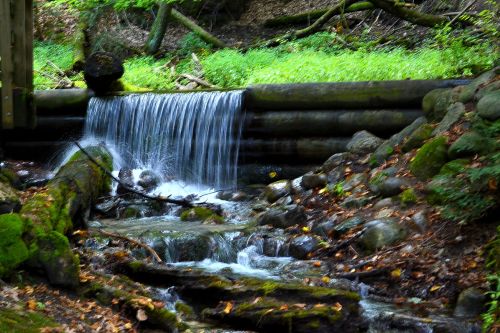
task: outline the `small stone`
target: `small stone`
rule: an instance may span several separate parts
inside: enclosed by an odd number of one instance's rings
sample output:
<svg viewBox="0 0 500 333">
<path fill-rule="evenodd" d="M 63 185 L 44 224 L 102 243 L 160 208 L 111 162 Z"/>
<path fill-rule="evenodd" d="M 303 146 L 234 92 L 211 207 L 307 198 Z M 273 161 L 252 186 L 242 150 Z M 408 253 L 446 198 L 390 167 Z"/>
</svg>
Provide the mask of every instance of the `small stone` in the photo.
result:
<svg viewBox="0 0 500 333">
<path fill-rule="evenodd" d="M 391 217 L 395 212 L 393 209 L 389 208 L 383 208 L 375 214 L 375 218 L 378 219 L 382 219 Z"/>
<path fill-rule="evenodd" d="M 348 192 L 352 191 L 352 190 L 360 185 L 365 183 L 368 181 L 368 177 L 366 174 L 362 173 L 357 173 L 359 174 L 354 174 L 347 178 L 344 184 L 343 185 L 343 191 Z"/>
<path fill-rule="evenodd" d="M 376 203 L 373 207 L 375 210 L 379 210 L 383 208 L 390 207 L 394 205 L 392 198 L 384 198 Z"/>
<path fill-rule="evenodd" d="M 418 231 L 422 233 L 426 231 L 428 224 L 428 222 L 425 209 L 414 214 L 411 219 L 412 224 L 415 228 Z"/>
<path fill-rule="evenodd" d="M 309 254 L 313 252 L 319 248 L 320 241 L 312 235 L 303 235 L 294 238 L 290 241 L 289 246 L 289 252 L 290 256 L 294 257 L 294 258 L 302 260 L 303 259 L 307 259 Z"/>
<path fill-rule="evenodd" d="M 334 215 L 334 216 L 320 223 L 314 227 L 312 228 L 312 232 L 319 236 L 323 237 L 324 238 L 328 238 L 330 234 L 335 227 L 336 223 L 337 216 Z"/>
<path fill-rule="evenodd" d="M 389 177 L 379 182 L 381 183 L 377 185 L 378 191 L 382 197 L 389 197 L 397 195 L 403 191 L 404 189 L 408 187 L 408 182 L 406 179 L 398 177 Z"/>
<path fill-rule="evenodd" d="M 345 199 L 344 200 L 341 204 L 343 207 L 349 209 L 360 208 L 368 204 L 372 199 L 372 197 L 365 197 L 363 196 L 359 197 L 355 195 L 351 195 Z"/>
<path fill-rule="evenodd" d="M 291 194 L 291 182 L 288 180 L 282 180 L 271 183 L 267 186 L 266 187 L 264 191 L 265 198 L 266 198 L 268 202 L 273 203 L 279 199 L 280 198 L 288 195 Z"/>
<path fill-rule="evenodd" d="M 477 105 L 477 111 L 480 117 L 489 120 L 494 121 L 500 118 L 500 90 L 497 90 L 484 95 L 479 101 Z"/>
<path fill-rule="evenodd" d="M 446 114 L 436 128 L 433 130 L 432 135 L 433 136 L 439 135 L 451 129 L 453 125 L 461 119 L 465 113 L 465 105 L 459 102 L 451 105 L 447 110 Z"/>
<path fill-rule="evenodd" d="M 259 225 L 270 225 L 274 227 L 281 228 L 287 228 L 296 224 L 303 225 L 307 221 L 307 217 L 303 206 L 295 205 L 291 205 L 283 207 L 272 208 L 263 213 L 258 217 L 257 221 Z"/>
<path fill-rule="evenodd" d="M 366 224 L 366 230 L 361 236 L 359 240 L 361 245 L 366 249 L 371 252 L 373 252 L 385 246 L 393 244 L 398 241 L 403 239 L 406 234 L 405 230 L 397 223 L 391 219 L 381 219 L 372 221 Z"/>
<path fill-rule="evenodd" d="M 473 318 L 478 316 L 484 311 L 486 299 L 485 294 L 475 288 L 468 288 L 461 292 L 458 298 L 456 306 L 454 312 L 454 316 L 458 317 L 467 318 Z"/>
<path fill-rule="evenodd" d="M 327 175 L 323 173 L 318 173 L 320 174 L 307 174 L 303 176 L 302 175 L 302 179 L 301 184 L 303 188 L 308 189 L 313 189 L 319 187 L 323 187 L 328 183 L 328 179 Z"/>
<path fill-rule="evenodd" d="M 355 216 L 348 219 L 347 219 L 336 226 L 335 225 L 334 229 L 337 233 L 341 234 L 345 233 L 354 228 L 364 223 L 364 219 L 358 216 Z"/>
<path fill-rule="evenodd" d="M 342 152 L 344 153 L 339 153 L 335 154 L 330 157 L 325 161 L 321 167 L 321 170 L 326 173 L 330 171 L 334 168 L 344 164 L 347 161 L 351 158 L 351 154 L 347 152 Z"/>
<path fill-rule="evenodd" d="M 351 152 L 355 154 L 359 154 L 361 155 L 373 152 L 382 144 L 384 140 L 374 135 L 367 131 L 363 130 L 355 133 L 352 138 L 347 145 L 347 149 Z"/>
</svg>

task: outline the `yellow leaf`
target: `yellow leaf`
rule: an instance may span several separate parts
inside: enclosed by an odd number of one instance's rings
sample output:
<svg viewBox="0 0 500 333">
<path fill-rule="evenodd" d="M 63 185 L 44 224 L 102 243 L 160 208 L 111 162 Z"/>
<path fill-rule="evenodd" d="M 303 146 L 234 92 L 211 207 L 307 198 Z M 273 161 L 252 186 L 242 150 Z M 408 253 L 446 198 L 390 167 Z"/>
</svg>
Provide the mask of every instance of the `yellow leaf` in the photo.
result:
<svg viewBox="0 0 500 333">
<path fill-rule="evenodd" d="M 394 270 L 391 273 L 391 277 L 394 278 L 400 278 L 402 271 L 401 273 L 401 269 L 398 268 Z"/>
<path fill-rule="evenodd" d="M 137 320 L 141 321 L 145 321 L 149 318 L 148 317 L 143 309 L 139 309 L 136 314 L 136 316 Z"/>
<path fill-rule="evenodd" d="M 124 326 L 125 329 L 129 330 L 133 328 L 133 325 L 130 323 L 126 323 Z"/>
<path fill-rule="evenodd" d="M 308 227 L 302 227 L 302 231 L 306 233 L 310 231 L 310 228 Z"/>
<path fill-rule="evenodd" d="M 316 304 L 312 307 L 316 309 L 325 307 L 326 305 L 327 304 L 319 303 L 317 304 Z"/>
<path fill-rule="evenodd" d="M 436 291 L 442 288 L 443 287 L 439 285 L 435 285 L 431 287 L 430 290 L 432 292 Z"/>
<path fill-rule="evenodd" d="M 324 276 L 321 278 L 322 282 L 325 282 L 323 283 L 328 284 L 330 282 L 330 278 L 328 276 Z"/>
<path fill-rule="evenodd" d="M 336 302 L 332 307 L 334 311 L 339 312 L 341 311 L 343 307 L 342 306 L 340 303 Z"/>
<path fill-rule="evenodd" d="M 276 177 L 277 176 L 277 172 L 273 171 L 269 172 L 269 177 L 272 179 Z"/>
<path fill-rule="evenodd" d="M 225 307 L 223 311 L 225 314 L 229 314 L 233 308 L 233 303 L 231 302 L 227 302 Z"/>
<path fill-rule="evenodd" d="M 329 192 L 328 191 L 328 190 L 325 186 L 325 188 L 320 189 L 318 193 L 321 194 Z"/>
</svg>

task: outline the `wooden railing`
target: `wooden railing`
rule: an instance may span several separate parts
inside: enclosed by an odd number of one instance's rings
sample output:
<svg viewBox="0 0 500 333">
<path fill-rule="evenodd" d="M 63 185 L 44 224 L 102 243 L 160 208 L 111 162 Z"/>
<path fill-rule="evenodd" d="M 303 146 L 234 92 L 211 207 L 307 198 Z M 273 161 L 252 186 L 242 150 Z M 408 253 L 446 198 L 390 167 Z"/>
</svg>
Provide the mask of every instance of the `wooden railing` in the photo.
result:
<svg viewBox="0 0 500 333">
<path fill-rule="evenodd" d="M 2 129 L 12 129 L 16 127 L 33 127 L 35 120 L 32 100 L 33 84 L 33 0 L 0 0 L 0 64 L 1 98 L 0 102 L 1 116 L 1 125 Z"/>
</svg>

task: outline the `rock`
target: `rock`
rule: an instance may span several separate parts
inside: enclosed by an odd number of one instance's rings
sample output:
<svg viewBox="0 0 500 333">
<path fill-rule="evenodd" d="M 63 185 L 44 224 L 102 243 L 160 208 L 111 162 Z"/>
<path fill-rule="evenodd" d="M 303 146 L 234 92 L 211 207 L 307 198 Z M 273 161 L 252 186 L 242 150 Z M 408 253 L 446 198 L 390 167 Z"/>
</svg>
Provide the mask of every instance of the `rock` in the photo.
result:
<svg viewBox="0 0 500 333">
<path fill-rule="evenodd" d="M 466 166 L 470 163 L 470 159 L 456 159 L 445 164 L 441 169 L 439 173 L 441 175 L 454 175 L 458 173 L 463 172 Z"/>
<path fill-rule="evenodd" d="M 181 213 L 180 217 L 181 221 L 191 222 L 194 221 L 203 221 L 203 222 L 208 220 L 212 222 L 217 222 L 217 224 L 225 223 L 223 217 L 217 214 L 211 209 L 204 207 L 195 207 L 186 210 Z"/>
<path fill-rule="evenodd" d="M 480 117 L 489 120 L 494 121 L 500 118 L 500 90 L 497 90 L 484 95 L 479 101 L 477 105 L 477 111 Z"/>
<path fill-rule="evenodd" d="M 484 311 L 486 300 L 485 294 L 475 288 L 469 288 L 462 291 L 459 296 L 455 308 L 454 312 L 454 316 L 458 317 L 467 318 L 474 318 L 480 315 Z"/>
<path fill-rule="evenodd" d="M 264 193 L 265 197 L 268 202 L 273 203 L 279 199 L 280 198 L 286 196 L 290 194 L 292 189 L 291 182 L 288 180 L 281 180 L 272 183 L 265 187 Z"/>
<path fill-rule="evenodd" d="M 377 147 L 381 145 L 384 140 L 368 132 L 363 130 L 355 133 L 350 141 L 348 142 L 347 146 L 347 150 L 355 154 L 363 155 L 375 151 Z"/>
<path fill-rule="evenodd" d="M 309 254 L 318 249 L 320 242 L 317 238 L 312 235 L 304 235 L 293 238 L 290 242 L 289 245 L 289 255 L 297 259 L 307 259 Z"/>
<path fill-rule="evenodd" d="M 414 214 L 411 219 L 411 224 L 415 230 L 416 229 L 419 232 L 423 233 L 427 230 L 428 224 L 427 215 L 425 210 L 421 210 Z"/>
<path fill-rule="evenodd" d="M 413 188 L 409 188 L 405 190 L 399 195 L 399 199 L 402 205 L 402 206 L 406 206 L 411 205 L 417 202 L 418 198 Z"/>
<path fill-rule="evenodd" d="M 438 173 L 443 165 L 447 162 L 447 138 L 443 136 L 437 137 L 423 145 L 418 151 L 410 165 L 411 172 L 418 178 L 424 180 L 430 178 Z"/>
<path fill-rule="evenodd" d="M 302 176 L 292 180 L 291 185 L 293 195 L 294 194 L 300 194 L 304 193 L 306 189 L 305 190 L 302 186 Z"/>
<path fill-rule="evenodd" d="M 458 99 L 460 102 L 465 103 L 472 102 L 475 94 L 479 87 L 490 81 L 494 79 L 496 75 L 495 70 L 493 70 L 484 73 L 475 79 L 460 92 Z"/>
<path fill-rule="evenodd" d="M 275 208 L 271 208 L 265 212 L 260 215 L 257 220 L 259 225 L 270 225 L 274 227 L 281 228 L 286 228 L 297 224 L 302 225 L 307 221 L 307 217 L 305 213 L 305 209 L 303 206 L 295 205 L 290 205 L 285 207 Z"/>
<path fill-rule="evenodd" d="M 379 210 L 383 208 L 390 207 L 394 205 L 392 198 L 384 198 L 376 203 L 373 207 L 375 210 Z"/>
<path fill-rule="evenodd" d="M 21 204 L 17 192 L 8 184 L 0 181 L 0 214 L 5 214 L 9 213 L 18 212 L 21 208 Z"/>
<path fill-rule="evenodd" d="M 153 171 L 149 170 L 143 170 L 139 176 L 139 179 L 137 183 L 140 186 L 145 190 L 148 191 L 154 190 L 161 182 L 161 177 Z"/>
<path fill-rule="evenodd" d="M 487 94 L 494 91 L 500 90 L 500 80 L 490 83 L 479 90 L 478 90 L 474 97 L 476 101 L 478 101 Z"/>
<path fill-rule="evenodd" d="M 338 166 L 328 172 L 327 176 L 328 178 L 328 182 L 331 184 L 336 184 L 344 180 L 345 178 L 344 166 Z"/>
<path fill-rule="evenodd" d="M 237 191 L 233 193 L 229 199 L 229 201 L 238 202 L 246 201 L 250 199 L 249 195 L 245 192 L 241 191 Z"/>
<path fill-rule="evenodd" d="M 379 194 L 383 197 L 391 197 L 397 195 L 403 191 L 404 189 L 408 187 L 408 182 L 406 179 L 399 177 L 388 177 L 380 182 L 377 187 L 378 189 Z"/>
<path fill-rule="evenodd" d="M 394 148 L 399 145 L 409 136 L 417 129 L 423 124 L 427 122 L 426 117 L 419 117 L 411 124 L 398 133 L 392 136 L 378 147 L 375 151 L 372 156 L 371 164 L 376 165 L 382 164 L 394 151 Z"/>
<path fill-rule="evenodd" d="M 454 100 L 458 100 L 458 96 L 454 96 L 454 91 L 449 88 L 444 88 L 442 89 L 436 89 L 430 92 L 424 96 L 422 103 L 422 108 L 425 115 L 427 119 L 434 121 L 440 121 L 445 115 L 450 104 L 452 104 Z"/>
<path fill-rule="evenodd" d="M 323 164 L 320 169 L 324 172 L 327 173 L 333 169 L 334 168 L 344 164 L 347 161 L 351 158 L 351 154 L 348 152 L 344 152 L 342 153 L 338 153 L 333 155 L 326 160 Z"/>
<path fill-rule="evenodd" d="M 330 234 L 334 229 L 336 224 L 337 216 L 335 215 L 325 221 L 323 221 L 312 228 L 312 232 L 317 235 L 324 238 L 329 238 Z"/>
<path fill-rule="evenodd" d="M 272 205 L 274 206 L 285 206 L 290 205 L 294 203 L 293 198 L 289 195 L 290 196 L 286 196 L 279 199 Z"/>
<path fill-rule="evenodd" d="M 466 132 L 449 147 L 448 154 L 449 156 L 454 159 L 471 156 L 478 154 L 480 155 L 489 153 L 494 148 L 495 144 L 492 140 L 475 132 Z"/>
<path fill-rule="evenodd" d="M 302 179 L 301 184 L 303 188 L 308 189 L 313 189 L 319 187 L 324 187 L 328 183 L 328 179 L 327 175 L 323 173 L 318 173 L 320 174 L 307 174 L 303 176 L 302 175 Z"/>
<path fill-rule="evenodd" d="M 336 226 L 334 228 L 335 232 L 341 234 L 345 233 L 354 228 L 358 226 L 363 224 L 365 222 L 364 219 L 358 216 L 355 216 L 348 219 L 347 219 Z"/>
<path fill-rule="evenodd" d="M 342 187 L 343 191 L 345 192 L 349 192 L 360 185 L 365 183 L 368 181 L 368 177 L 366 174 L 362 173 L 357 173 L 359 174 L 354 174 L 347 178 Z"/>
<path fill-rule="evenodd" d="M 391 218 L 390 217 L 395 213 L 394 209 L 388 208 L 384 208 L 382 209 L 376 213 L 374 217 L 377 219 Z"/>
<path fill-rule="evenodd" d="M 341 204 L 342 207 L 349 209 L 360 208 L 368 204 L 373 198 L 374 197 L 370 197 L 362 196 L 360 197 L 356 195 L 352 195 L 344 199 L 344 200 Z"/>
<path fill-rule="evenodd" d="M 391 219 L 381 219 L 372 221 L 366 224 L 366 230 L 361 236 L 359 240 L 360 244 L 366 249 L 371 252 L 373 252 L 385 246 L 393 244 L 398 241 L 403 239 L 406 234 L 405 230 L 397 223 Z"/>
<path fill-rule="evenodd" d="M 134 184 L 133 173 L 131 169 L 120 169 L 119 173 L 118 174 L 118 179 L 119 179 L 121 183 L 117 186 L 116 194 L 120 196 L 121 196 L 130 192 L 128 188 L 133 188 Z"/>
<path fill-rule="evenodd" d="M 95 52 L 89 56 L 86 60 L 84 71 L 84 77 L 88 87 L 96 92 L 96 93 L 101 94 L 109 91 L 114 83 L 121 78 L 124 73 L 123 61 L 111 53 L 107 52 Z"/>
<path fill-rule="evenodd" d="M 461 119 L 465 113 L 465 105 L 459 102 L 458 102 L 451 105 L 447 110 L 446 114 L 436 128 L 432 131 L 432 136 L 440 135 L 447 131 L 451 129 L 453 125 Z"/>
<path fill-rule="evenodd" d="M 415 130 L 405 141 L 402 146 L 402 152 L 408 152 L 413 149 L 420 148 L 424 143 L 427 140 L 432 136 L 433 129 L 432 125 L 428 124 L 423 124 Z"/>
</svg>

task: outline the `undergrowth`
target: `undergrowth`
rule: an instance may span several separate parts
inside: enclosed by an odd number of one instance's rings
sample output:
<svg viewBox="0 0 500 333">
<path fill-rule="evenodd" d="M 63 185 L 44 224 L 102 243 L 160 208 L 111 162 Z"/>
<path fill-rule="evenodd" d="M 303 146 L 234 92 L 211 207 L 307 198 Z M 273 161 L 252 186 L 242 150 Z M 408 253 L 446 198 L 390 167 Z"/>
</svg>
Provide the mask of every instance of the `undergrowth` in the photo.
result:
<svg viewBox="0 0 500 333">
<path fill-rule="evenodd" d="M 496 329 L 500 328 L 500 277 L 498 270 L 500 267 L 500 225 L 497 228 L 497 236 L 488 246 L 487 268 L 492 272 L 488 277 L 491 289 L 487 294 L 489 298 L 488 307 L 486 312 L 482 314 L 483 324 L 483 333 L 490 332 L 496 327 Z"/>
<path fill-rule="evenodd" d="M 174 80 L 170 72 L 170 68 L 164 65 L 170 60 L 168 59 L 156 60 L 152 57 L 137 57 L 128 59 L 124 64 L 125 72 L 123 79 L 128 83 L 142 88 L 146 88 L 154 90 L 164 90 L 175 89 Z"/>
<path fill-rule="evenodd" d="M 73 49 L 70 45 L 58 44 L 51 42 L 35 42 L 34 49 L 34 83 L 35 89 L 49 89 L 56 88 L 59 84 L 61 80 L 61 71 L 66 72 L 71 68 L 73 59 Z"/>
</svg>

